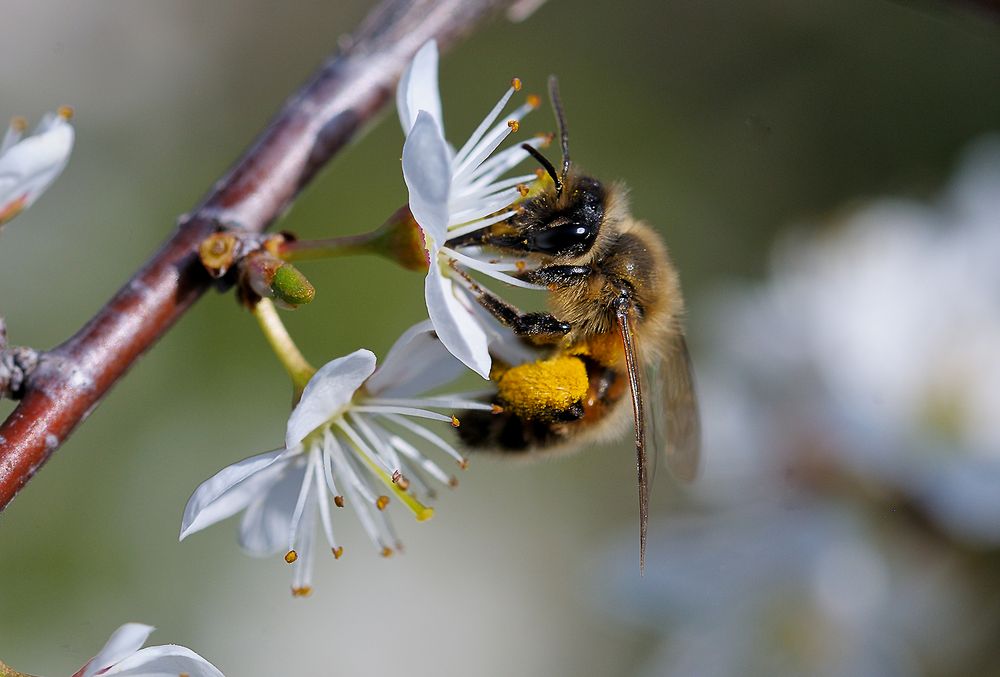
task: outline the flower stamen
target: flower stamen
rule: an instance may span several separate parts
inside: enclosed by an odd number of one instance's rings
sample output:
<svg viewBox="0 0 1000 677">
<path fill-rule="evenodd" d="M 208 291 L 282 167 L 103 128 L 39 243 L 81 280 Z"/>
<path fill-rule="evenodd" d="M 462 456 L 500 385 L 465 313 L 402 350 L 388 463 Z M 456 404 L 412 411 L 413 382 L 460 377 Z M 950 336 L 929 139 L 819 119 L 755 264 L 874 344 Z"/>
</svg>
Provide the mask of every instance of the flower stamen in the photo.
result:
<svg viewBox="0 0 1000 677">
<path fill-rule="evenodd" d="M 443 484 L 448 484 L 448 477 L 440 467 L 432 460 L 425 457 L 414 447 L 404 439 L 394 435 L 389 438 L 389 442 L 401 453 L 437 480 Z M 430 487 L 429 483 L 423 482 L 427 493 L 433 494 L 433 490 Z M 415 479 L 419 478 L 419 474 L 412 473 Z"/>
<path fill-rule="evenodd" d="M 548 287 L 527 282 L 506 274 L 497 269 L 498 267 L 466 255 L 456 250 L 449 247 L 442 247 L 441 251 L 445 253 L 456 261 L 464 266 L 511 285 L 523 288 L 542 291 L 546 291 Z"/>
<path fill-rule="evenodd" d="M 305 473 L 305 477 L 300 488 L 296 504 L 290 521 L 288 538 L 289 548 L 289 552 L 294 552 L 294 547 L 300 524 L 303 515 L 307 499 L 312 489 L 312 475 L 314 471 L 314 460 L 318 461 L 315 455 L 319 452 L 311 451 L 307 463 Z"/>
<path fill-rule="evenodd" d="M 387 418 L 397 424 L 434 445 L 449 455 L 457 461 L 461 461 L 463 457 L 456 449 L 430 430 L 416 425 L 403 417 L 395 415 L 388 415 Z"/>
</svg>

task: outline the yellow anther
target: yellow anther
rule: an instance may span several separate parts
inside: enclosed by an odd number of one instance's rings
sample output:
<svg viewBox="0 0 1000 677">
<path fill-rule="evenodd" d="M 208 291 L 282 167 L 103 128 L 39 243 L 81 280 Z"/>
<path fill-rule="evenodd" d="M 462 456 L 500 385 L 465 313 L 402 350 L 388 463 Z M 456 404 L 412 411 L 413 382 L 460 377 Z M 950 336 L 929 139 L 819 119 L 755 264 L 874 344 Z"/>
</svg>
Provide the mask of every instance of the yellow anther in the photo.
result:
<svg viewBox="0 0 1000 677">
<path fill-rule="evenodd" d="M 342 545 L 331 549 L 332 553 L 335 558 L 335 559 L 339 559 L 342 555 L 343 553 L 343 549 Z"/>
<path fill-rule="evenodd" d="M 552 420 L 585 397 L 589 387 L 585 365 L 578 357 L 560 356 L 555 358 L 516 366 L 504 373 L 498 383 L 498 398 L 505 408 L 528 420 Z"/>
<path fill-rule="evenodd" d="M 393 553 L 393 550 L 387 546 L 384 546 L 380 554 L 381 554 L 382 557 L 386 558 L 390 557 Z"/>
<path fill-rule="evenodd" d="M 545 179 L 547 175 L 545 170 L 541 168 L 539 168 L 534 171 L 539 180 Z"/>
<path fill-rule="evenodd" d="M 458 428 L 460 426 L 460 422 L 458 418 L 452 414 L 451 419 L 451 423 L 452 427 Z"/>
<path fill-rule="evenodd" d="M 377 498 L 375 503 L 376 507 L 381 511 L 385 509 L 389 503 L 390 500 L 388 496 L 382 495 Z"/>
<path fill-rule="evenodd" d="M 521 197 L 527 197 L 530 192 L 530 188 L 525 184 L 522 183 L 517 185 L 516 187 Z M 523 262 L 520 262 L 522 266 L 523 266 Z"/>
<path fill-rule="evenodd" d="M 526 262 L 522 260 L 519 260 L 514 263 L 518 272 L 523 272 L 526 268 Z"/>
<path fill-rule="evenodd" d="M 304 586 L 300 587 L 292 587 L 292 593 L 293 597 L 306 597 L 312 594 L 312 590 L 311 586 Z"/>
<path fill-rule="evenodd" d="M 496 415 L 503 413 L 504 410 L 502 406 L 496 404 L 492 404 L 491 407 L 491 414 Z"/>
<path fill-rule="evenodd" d="M 23 132 L 27 129 L 28 125 L 27 119 L 21 116 L 17 116 L 12 118 L 10 122 L 10 127 L 12 128 L 17 132 Z"/>
<path fill-rule="evenodd" d="M 334 504 L 339 508 L 343 508 L 345 504 L 344 496 L 338 495 L 334 497 Z"/>
<path fill-rule="evenodd" d="M 542 147 L 548 147 L 554 139 L 554 133 L 541 133 L 536 135 L 536 138 L 542 139 Z"/>
<path fill-rule="evenodd" d="M 462 458 L 457 462 L 460 469 L 463 470 L 467 469 L 469 463 L 467 458 Z"/>
<path fill-rule="evenodd" d="M 519 130 L 519 122 L 516 120 L 509 120 L 507 123 L 508 127 L 515 133 Z"/>
<path fill-rule="evenodd" d="M 516 91 L 520 91 L 522 87 L 522 82 L 520 78 L 514 77 L 511 81 L 511 87 Z"/>
<path fill-rule="evenodd" d="M 71 120 L 74 116 L 75 112 L 71 106 L 64 106 L 66 105 L 58 107 L 57 112 L 58 116 L 62 118 L 67 121 Z"/>
<path fill-rule="evenodd" d="M 298 558 L 297 552 L 294 550 L 290 550 L 284 555 L 284 560 L 289 564 L 294 563 Z"/>
<path fill-rule="evenodd" d="M 539 96 L 535 94 L 529 94 L 526 99 L 527 104 L 533 108 L 537 108 L 541 105 L 541 100 Z"/>
</svg>

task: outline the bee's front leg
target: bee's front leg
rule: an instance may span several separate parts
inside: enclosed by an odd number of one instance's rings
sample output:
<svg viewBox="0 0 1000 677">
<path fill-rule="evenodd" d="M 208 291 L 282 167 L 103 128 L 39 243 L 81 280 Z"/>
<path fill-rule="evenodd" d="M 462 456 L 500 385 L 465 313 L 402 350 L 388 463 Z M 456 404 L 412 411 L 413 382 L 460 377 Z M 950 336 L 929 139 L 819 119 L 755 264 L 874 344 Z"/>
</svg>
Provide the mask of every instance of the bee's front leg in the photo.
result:
<svg viewBox="0 0 1000 677">
<path fill-rule="evenodd" d="M 468 283 L 467 288 L 475 297 L 479 304 L 502 324 L 512 330 L 516 336 L 536 345 L 549 345 L 558 343 L 572 328 L 570 324 L 559 320 L 550 313 L 538 312 L 526 313 L 481 286 L 457 266 L 452 266 Z"/>
<path fill-rule="evenodd" d="M 571 325 L 558 319 L 549 313 L 539 312 L 525 313 L 509 303 L 487 291 L 480 288 L 477 299 L 480 304 L 484 308 L 500 322 L 511 329 L 515 335 L 536 345 L 545 345 L 558 343 L 571 329 Z"/>
</svg>

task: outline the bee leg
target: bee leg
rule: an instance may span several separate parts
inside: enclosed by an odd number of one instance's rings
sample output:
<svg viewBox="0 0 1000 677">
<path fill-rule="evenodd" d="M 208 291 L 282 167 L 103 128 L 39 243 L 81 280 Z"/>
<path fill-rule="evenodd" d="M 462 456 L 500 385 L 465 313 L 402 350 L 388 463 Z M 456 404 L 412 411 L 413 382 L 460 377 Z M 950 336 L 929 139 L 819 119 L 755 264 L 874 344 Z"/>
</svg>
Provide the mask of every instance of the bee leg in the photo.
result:
<svg viewBox="0 0 1000 677">
<path fill-rule="evenodd" d="M 510 328 L 518 337 L 528 339 L 533 343 L 537 345 L 556 343 L 571 330 L 571 325 L 556 318 L 552 314 L 542 312 L 524 313 L 514 306 L 485 290 L 478 288 L 478 290 L 473 290 L 479 303 L 502 324 Z"/>
<path fill-rule="evenodd" d="M 572 286 L 584 282 L 593 274 L 591 267 L 570 265 L 551 265 L 524 272 L 518 277 L 530 283 L 549 286 L 562 287 Z"/>
<path fill-rule="evenodd" d="M 516 336 L 536 345 L 555 344 L 572 329 L 571 325 L 559 320 L 549 313 L 536 312 L 525 313 L 481 286 L 472 278 L 452 262 L 452 267 L 467 283 L 466 288 L 472 293 L 483 308 L 496 318 L 499 322 L 513 331 Z"/>
</svg>

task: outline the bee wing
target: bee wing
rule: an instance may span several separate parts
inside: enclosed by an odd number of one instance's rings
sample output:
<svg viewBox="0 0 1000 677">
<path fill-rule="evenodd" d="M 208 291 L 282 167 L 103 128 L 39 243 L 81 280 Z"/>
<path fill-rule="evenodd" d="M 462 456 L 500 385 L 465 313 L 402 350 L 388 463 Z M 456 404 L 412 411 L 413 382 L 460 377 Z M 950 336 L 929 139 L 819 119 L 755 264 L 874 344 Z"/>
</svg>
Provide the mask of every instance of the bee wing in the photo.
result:
<svg viewBox="0 0 1000 677">
<path fill-rule="evenodd" d="M 647 372 L 651 404 L 649 411 L 656 448 L 665 454 L 667 466 L 675 478 L 687 482 L 694 481 L 698 470 L 701 441 L 700 419 L 690 356 L 684 335 L 678 331 L 671 336 L 663 359 L 652 364 Z"/>
<path fill-rule="evenodd" d="M 622 304 L 617 311 L 618 325 L 622 341 L 632 399 L 635 428 L 636 461 L 639 498 L 640 540 L 640 571 L 644 570 L 647 533 L 650 477 L 654 469 L 650 467 L 651 457 L 647 452 L 646 441 L 646 428 L 647 420 L 643 395 L 643 380 L 642 371 L 634 339 L 635 327 L 630 305 Z"/>
<path fill-rule="evenodd" d="M 634 420 L 640 521 L 640 570 L 644 569 L 647 534 L 650 485 L 660 448 L 664 449 L 668 466 L 675 477 L 685 481 L 692 481 L 697 473 L 700 450 L 700 422 L 689 353 L 684 335 L 678 331 L 671 336 L 664 359 L 654 362 L 644 375 L 639 357 L 639 348 L 635 342 L 634 318 L 630 307 L 624 306 L 616 311 L 632 398 Z M 652 431 L 656 446 L 651 452 L 647 448 L 647 431 Z M 644 399 L 646 391 L 652 399 L 647 403 Z"/>
</svg>

